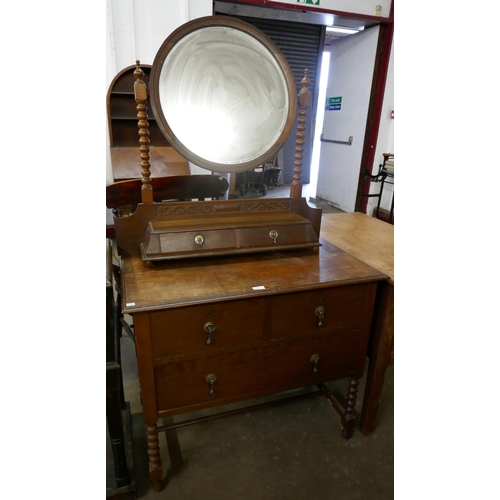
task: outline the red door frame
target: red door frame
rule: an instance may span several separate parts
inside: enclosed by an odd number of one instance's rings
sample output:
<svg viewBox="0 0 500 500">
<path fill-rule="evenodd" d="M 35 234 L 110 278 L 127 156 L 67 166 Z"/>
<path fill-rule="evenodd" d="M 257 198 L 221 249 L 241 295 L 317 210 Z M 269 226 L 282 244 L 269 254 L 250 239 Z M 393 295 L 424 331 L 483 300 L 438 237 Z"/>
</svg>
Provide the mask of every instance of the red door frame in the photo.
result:
<svg viewBox="0 0 500 500">
<path fill-rule="evenodd" d="M 380 23 L 380 28 L 371 93 L 366 126 L 365 139 L 363 148 L 355 207 L 359 207 L 360 212 L 366 213 L 368 198 L 360 199 L 363 193 L 368 194 L 371 183 L 369 179 L 364 179 L 365 171 L 372 173 L 379 130 L 386 84 L 394 30 L 394 22 Z M 393 11 L 393 5 L 391 2 L 391 15 Z"/>
</svg>

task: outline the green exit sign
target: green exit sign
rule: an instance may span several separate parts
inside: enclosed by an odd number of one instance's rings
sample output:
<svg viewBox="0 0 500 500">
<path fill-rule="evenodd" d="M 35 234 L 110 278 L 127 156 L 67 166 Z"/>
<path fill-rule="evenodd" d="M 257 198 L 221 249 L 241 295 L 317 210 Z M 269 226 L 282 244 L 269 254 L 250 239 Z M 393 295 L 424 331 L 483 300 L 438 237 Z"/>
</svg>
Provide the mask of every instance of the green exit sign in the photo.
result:
<svg viewBox="0 0 500 500">
<path fill-rule="evenodd" d="M 337 110 L 337 111 L 341 110 L 342 97 L 329 97 L 331 98 L 326 98 L 325 111 L 330 111 Z"/>
</svg>

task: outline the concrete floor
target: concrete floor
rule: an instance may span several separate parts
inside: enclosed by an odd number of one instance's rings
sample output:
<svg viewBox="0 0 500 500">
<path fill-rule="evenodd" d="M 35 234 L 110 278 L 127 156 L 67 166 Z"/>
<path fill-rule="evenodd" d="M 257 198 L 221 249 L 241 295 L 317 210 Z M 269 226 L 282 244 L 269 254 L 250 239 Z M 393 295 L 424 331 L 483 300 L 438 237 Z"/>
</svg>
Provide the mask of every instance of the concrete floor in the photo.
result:
<svg viewBox="0 0 500 500">
<path fill-rule="evenodd" d="M 146 436 L 142 417 L 134 342 L 129 337 L 122 337 L 122 364 L 124 376 L 125 399 L 130 407 L 135 480 L 137 484 L 137 498 L 144 500 L 251 500 L 386 500 L 394 498 L 394 367 L 389 367 L 380 404 L 376 429 L 372 436 L 364 437 L 356 427 L 353 437 L 345 441 L 341 436 L 340 417 L 322 395 L 194 425 L 160 434 L 160 447 L 166 487 L 162 492 L 154 492 L 150 487 Z M 347 379 L 326 384 L 336 393 L 346 395 Z M 360 381 L 357 403 L 355 409 L 358 422 L 362 404 L 365 380 L 364 376 Z M 244 406 L 250 402 L 244 402 L 199 412 L 195 415 L 204 414 Z M 195 414 L 187 414 L 163 420 L 165 424 L 191 418 Z M 287 196 L 285 187 L 272 190 L 267 196 Z M 108 447 L 107 484 L 112 484 L 110 452 Z M 324 213 L 338 210 L 326 205 Z M 270 398 L 262 398 L 249 403 L 266 401 Z"/>
</svg>

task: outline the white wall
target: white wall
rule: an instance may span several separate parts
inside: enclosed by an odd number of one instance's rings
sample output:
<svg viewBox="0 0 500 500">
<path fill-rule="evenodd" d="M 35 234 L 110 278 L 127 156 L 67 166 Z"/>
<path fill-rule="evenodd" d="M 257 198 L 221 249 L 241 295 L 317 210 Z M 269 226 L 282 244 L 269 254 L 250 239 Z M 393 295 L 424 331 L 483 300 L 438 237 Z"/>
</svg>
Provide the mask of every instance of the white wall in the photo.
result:
<svg viewBox="0 0 500 500">
<path fill-rule="evenodd" d="M 331 203 L 336 207 L 347 212 L 354 211 L 366 129 L 366 123 L 371 90 L 379 28 L 375 26 L 359 33 L 335 40 L 330 47 L 330 63 L 326 97 L 342 97 L 341 110 L 325 111 L 322 131 L 324 139 L 338 141 L 347 141 L 349 137 L 353 137 L 351 145 L 326 142 L 321 142 L 321 147 L 318 176 L 317 197 Z"/>
<path fill-rule="evenodd" d="M 212 14 L 212 0 L 178 0 L 174 1 L 158 0 L 107 0 L 107 24 L 106 83 L 105 96 L 112 79 L 123 69 L 134 64 L 137 59 L 144 64 L 152 64 L 155 56 L 162 43 L 173 31 L 187 21 Z M 108 136 L 107 145 L 106 178 L 108 183 L 113 181 Z M 207 170 L 199 169 L 199 173 L 207 173 Z"/>
<path fill-rule="evenodd" d="M 107 62 L 107 88 L 116 74 L 126 67 L 134 64 L 137 59 L 146 64 L 152 64 L 155 56 L 162 43 L 173 31 L 187 21 L 212 14 L 212 0 L 178 0 L 174 2 L 162 0 L 107 0 L 107 27 L 108 31 Z"/>
</svg>

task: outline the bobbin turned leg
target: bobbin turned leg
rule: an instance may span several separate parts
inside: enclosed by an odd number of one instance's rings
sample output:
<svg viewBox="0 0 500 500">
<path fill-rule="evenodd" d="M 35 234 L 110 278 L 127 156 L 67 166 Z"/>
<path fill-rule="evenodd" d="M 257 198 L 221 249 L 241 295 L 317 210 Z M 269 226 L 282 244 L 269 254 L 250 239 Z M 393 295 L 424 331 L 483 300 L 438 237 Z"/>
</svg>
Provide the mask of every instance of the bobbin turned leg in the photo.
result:
<svg viewBox="0 0 500 500">
<path fill-rule="evenodd" d="M 342 420 L 343 429 L 342 430 L 342 436 L 344 439 L 348 439 L 352 438 L 355 421 L 354 408 L 356 403 L 356 399 L 358 390 L 359 380 L 356 378 L 350 378 L 348 392 L 347 397 L 346 410 L 344 415 L 341 420 Z"/>
<path fill-rule="evenodd" d="M 164 488 L 163 475 L 157 429 L 157 424 L 146 425 L 149 461 L 149 473 L 152 484 L 153 490 L 158 492 Z"/>
</svg>

